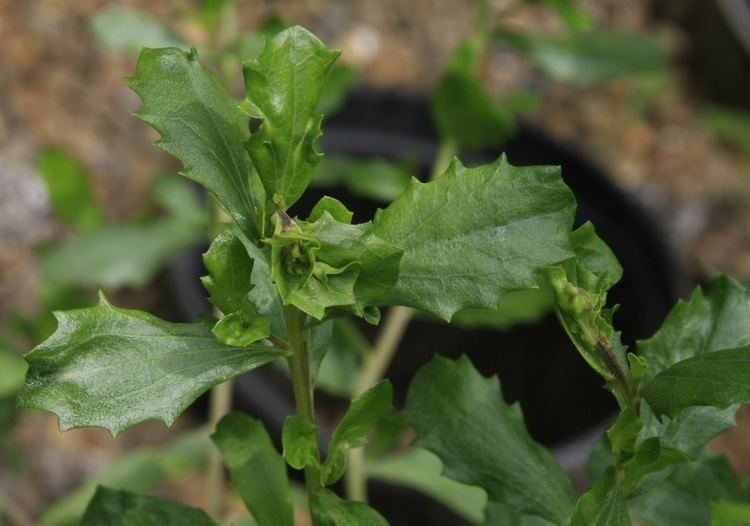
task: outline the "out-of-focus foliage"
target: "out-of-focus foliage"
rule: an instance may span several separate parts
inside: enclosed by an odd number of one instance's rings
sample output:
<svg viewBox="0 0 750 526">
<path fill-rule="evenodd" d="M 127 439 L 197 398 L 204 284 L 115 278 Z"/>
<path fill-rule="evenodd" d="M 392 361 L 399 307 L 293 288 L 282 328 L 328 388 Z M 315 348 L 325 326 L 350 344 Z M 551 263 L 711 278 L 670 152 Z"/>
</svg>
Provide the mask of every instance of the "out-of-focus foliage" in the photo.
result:
<svg viewBox="0 0 750 526">
<path fill-rule="evenodd" d="M 108 47 L 116 50 L 137 53 L 144 47 L 156 48 L 161 47 L 177 47 L 184 48 L 188 45 L 178 34 L 157 21 L 147 12 L 122 6 L 109 6 L 95 14 L 91 22 L 91 29 L 96 39 Z"/>
</svg>

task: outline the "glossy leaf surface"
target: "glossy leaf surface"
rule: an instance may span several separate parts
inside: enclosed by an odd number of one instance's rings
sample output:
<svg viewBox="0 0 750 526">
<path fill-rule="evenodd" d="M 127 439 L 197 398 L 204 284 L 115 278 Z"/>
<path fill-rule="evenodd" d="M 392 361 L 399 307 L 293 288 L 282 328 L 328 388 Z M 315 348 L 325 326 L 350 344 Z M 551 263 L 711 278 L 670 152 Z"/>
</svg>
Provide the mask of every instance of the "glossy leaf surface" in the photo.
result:
<svg viewBox="0 0 750 526">
<path fill-rule="evenodd" d="M 388 526 L 387 521 L 376 511 L 363 502 L 345 501 L 329 490 L 324 489 L 316 493 L 311 497 L 310 506 L 314 526 Z"/>
</svg>

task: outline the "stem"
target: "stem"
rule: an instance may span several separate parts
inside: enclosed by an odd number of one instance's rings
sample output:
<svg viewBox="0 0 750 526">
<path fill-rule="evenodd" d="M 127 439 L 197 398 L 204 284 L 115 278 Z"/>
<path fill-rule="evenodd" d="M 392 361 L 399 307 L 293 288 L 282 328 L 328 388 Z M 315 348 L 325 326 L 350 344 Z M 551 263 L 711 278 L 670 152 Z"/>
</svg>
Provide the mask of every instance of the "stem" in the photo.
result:
<svg viewBox="0 0 750 526">
<path fill-rule="evenodd" d="M 294 393 L 295 402 L 297 413 L 303 416 L 314 424 L 315 420 L 314 402 L 307 344 L 307 331 L 304 326 L 306 314 L 290 304 L 283 307 L 283 312 L 288 334 L 288 341 L 291 353 L 287 360 Z M 319 478 L 313 468 L 307 467 L 305 471 L 305 479 L 308 495 L 312 495 L 321 489 Z"/>
<path fill-rule="evenodd" d="M 222 495 L 224 475 L 222 458 L 217 448 L 211 448 L 208 460 L 205 486 L 207 509 L 208 513 L 215 516 L 220 514 L 222 510 Z M 219 421 L 223 416 L 229 412 L 231 408 L 232 388 L 232 382 L 228 381 L 213 388 L 210 393 L 209 424 L 211 429 L 215 429 Z"/>
</svg>

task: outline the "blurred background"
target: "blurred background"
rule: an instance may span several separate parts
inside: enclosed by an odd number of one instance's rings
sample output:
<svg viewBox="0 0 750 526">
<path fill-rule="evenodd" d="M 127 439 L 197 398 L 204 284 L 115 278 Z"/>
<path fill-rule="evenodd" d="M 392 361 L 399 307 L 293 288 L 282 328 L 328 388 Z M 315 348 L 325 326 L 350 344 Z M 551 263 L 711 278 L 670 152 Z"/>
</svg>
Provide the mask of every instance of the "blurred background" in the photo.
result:
<svg viewBox="0 0 750 526">
<path fill-rule="evenodd" d="M 148 310 L 171 321 L 189 321 L 203 308 L 204 295 L 197 282 L 210 220 L 203 195 L 176 175 L 180 164 L 151 144 L 158 136 L 132 115 L 141 103 L 122 81 L 133 72 L 141 46 L 192 45 L 235 97 L 242 97 L 241 61 L 257 55 L 264 39 L 287 25 L 302 24 L 343 54 L 329 82 L 321 109 L 331 116 L 321 148 L 331 154 L 318 171 L 312 196 L 328 193 L 353 203 L 357 221 L 395 197 L 412 175 L 427 178 L 435 156 L 449 143 L 471 165 L 507 151 L 513 164 L 558 164 L 581 201 L 580 220 L 591 219 L 624 264 L 627 282 L 614 294 L 629 341 L 650 336 L 675 300 L 718 271 L 750 281 L 750 3 L 737 0 L 585 0 L 491 1 L 479 18 L 486 37 L 472 67 L 466 69 L 455 49 L 477 35 L 477 4 L 469 0 L 226 0 L 188 1 L 0 0 L 0 485 L 0 524 L 74 524 L 96 481 L 165 494 L 199 506 L 204 504 L 201 466 L 207 452 L 201 403 L 171 428 L 145 423 L 114 439 L 98 428 L 59 433 L 55 416 L 12 408 L 25 366 L 19 356 L 54 332 L 52 310 L 92 305 L 98 287 L 117 305 Z M 464 313 L 456 333 L 428 319 L 417 319 L 402 346 L 415 352 L 394 362 L 388 374 L 405 386 L 414 370 L 433 353 L 458 354 L 479 345 L 492 348 L 478 358 L 484 372 L 499 372 L 509 400 L 521 400 L 533 435 L 553 447 L 571 472 L 582 471 L 581 446 L 591 446 L 612 408 L 594 378 L 577 365 L 574 353 L 531 354 L 525 350 L 545 344 L 529 322 L 550 320 L 545 298 L 518 298 L 506 313 Z M 321 411 L 336 414 L 350 389 L 358 358 L 338 357 L 323 387 Z M 715 440 L 714 447 L 728 452 L 736 470 L 750 476 L 750 425 L 743 409 L 739 428 Z M 286 402 L 273 378 L 256 380 L 270 392 L 238 385 L 235 402 L 252 410 L 272 399 L 282 413 Z M 593 410 L 561 428 L 560 411 L 594 396 Z M 560 378 L 583 386 L 556 407 L 549 397 Z M 546 362 L 543 387 L 529 376 Z M 313 197 L 297 206 L 301 215 L 317 200 Z M 361 326 L 364 348 L 374 329 Z M 241 511 L 241 503 L 228 503 L 227 515 Z M 380 474 L 386 485 L 399 478 L 393 473 Z M 479 101 L 473 109 L 460 101 Z"/>
</svg>

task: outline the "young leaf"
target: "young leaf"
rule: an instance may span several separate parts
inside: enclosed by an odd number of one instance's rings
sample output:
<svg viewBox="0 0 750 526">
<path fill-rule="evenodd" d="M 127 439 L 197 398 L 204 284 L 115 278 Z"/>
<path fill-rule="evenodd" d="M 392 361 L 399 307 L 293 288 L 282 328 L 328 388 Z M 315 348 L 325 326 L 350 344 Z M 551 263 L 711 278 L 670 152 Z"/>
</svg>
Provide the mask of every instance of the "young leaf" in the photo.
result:
<svg viewBox="0 0 750 526">
<path fill-rule="evenodd" d="M 317 444 L 317 427 L 305 417 L 301 415 L 291 415 L 285 420 L 282 433 L 283 452 L 283 456 L 287 463 L 295 469 L 301 470 L 308 466 L 319 467 L 320 462 Z"/>
<path fill-rule="evenodd" d="M 661 372 L 642 387 L 643 396 L 657 415 L 665 414 L 673 417 L 686 408 L 694 406 L 713 406 L 721 410 L 733 404 L 750 402 L 750 347 L 737 348 L 701 354 L 682 361 Z"/>
<path fill-rule="evenodd" d="M 223 317 L 214 325 L 212 332 L 219 341 L 228 345 L 241 347 L 249 345 L 262 339 L 267 338 L 270 334 L 270 323 L 267 319 L 254 315 L 248 315 L 240 311 L 238 311 Z"/>
<path fill-rule="evenodd" d="M 347 224 L 351 224 L 353 213 L 347 209 L 345 205 L 338 200 L 328 196 L 323 196 L 313 208 L 308 218 L 308 221 L 313 222 L 320 220 L 325 212 L 338 222 Z"/>
<path fill-rule="evenodd" d="M 498 38 L 528 57 L 534 64 L 551 77 L 579 87 L 586 87 L 626 76 L 652 74 L 663 74 L 667 69 L 667 60 L 656 42 L 649 35 L 633 33 L 605 31 L 607 32 L 579 32 L 564 36 L 526 35 L 518 33 L 502 32 L 497 34 Z"/>
<path fill-rule="evenodd" d="M 323 480 L 325 485 L 333 484 L 342 476 L 346 468 L 346 456 L 349 449 L 363 446 L 367 441 L 367 436 L 378 421 L 392 410 L 392 388 L 389 380 L 382 380 L 353 400 L 344 416 L 337 426 L 332 435 L 327 457 L 323 469 Z"/>
<path fill-rule="evenodd" d="M 96 40 L 106 46 L 119 51 L 138 53 L 145 47 L 153 48 L 168 47 L 187 47 L 186 43 L 174 32 L 157 21 L 147 12 L 122 6 L 110 6 L 98 11 L 91 19 L 91 30 Z"/>
<path fill-rule="evenodd" d="M 105 427 L 114 435 L 134 424 L 149 419 L 159 419 L 169 425 L 201 394 L 209 388 L 285 355 L 283 351 L 268 346 L 229 347 L 217 342 L 206 325 L 200 324 L 181 324 L 169 323 L 144 312 L 113 307 L 101 294 L 99 303 L 96 307 L 56 313 L 58 328 L 53 335 L 25 356 L 29 365 L 25 386 L 18 396 L 18 405 L 51 411 L 58 415 L 61 430 L 87 426 Z"/>
<path fill-rule="evenodd" d="M 406 401 L 405 416 L 417 433 L 416 445 L 434 452 L 443 461 L 445 475 L 460 482 L 483 487 L 491 501 L 509 505 L 515 513 L 539 516 L 555 524 L 566 524 L 575 502 L 572 486 L 564 472 L 549 451 L 534 441 L 527 433 L 519 406 L 504 404 L 498 378 L 483 378 L 465 356 L 455 361 L 438 356 L 420 370 L 412 381 Z"/>
<path fill-rule="evenodd" d="M 227 415 L 218 423 L 216 431 L 211 437 L 220 451 L 230 475 L 230 483 L 240 495 L 259 526 L 293 526 L 293 509 L 285 462 L 274 447 L 268 434 L 261 423 L 242 413 L 232 412 Z"/>
<path fill-rule="evenodd" d="M 310 501 L 310 508 L 314 526 L 388 526 L 387 521 L 376 511 L 367 505 L 361 502 L 346 501 L 341 499 L 333 492 L 324 489 L 312 495 Z"/>
<path fill-rule="evenodd" d="M 424 184 L 414 180 L 403 194 L 387 208 L 376 215 L 374 222 L 374 234 L 404 250 L 397 283 L 379 303 L 414 307 L 448 320 L 460 309 L 470 307 L 495 308 L 502 300 L 501 295 L 514 290 L 537 287 L 534 278 L 537 269 L 572 257 L 569 240 L 575 205 L 573 196 L 561 179 L 558 167 L 512 167 L 503 156 L 495 162 L 475 168 L 465 168 L 456 158 L 443 176 L 432 182 Z"/>
<path fill-rule="evenodd" d="M 613 453 L 617 456 L 633 446 L 636 438 L 643 425 L 635 411 L 628 407 L 621 412 L 612 426 L 606 432 Z"/>
<path fill-rule="evenodd" d="M 253 260 L 248 255 L 243 244 L 229 229 L 218 235 L 211 244 L 207 252 L 203 254 L 203 262 L 210 275 L 201 278 L 201 282 L 210 294 L 209 300 L 226 315 L 238 311 L 247 312 L 251 305 L 247 299 L 247 295 L 253 287 L 251 277 L 253 266 Z"/>
<path fill-rule="evenodd" d="M 625 495 L 630 495 L 639 483 L 649 474 L 658 472 L 669 466 L 686 461 L 688 458 L 685 454 L 673 448 L 663 446 L 659 438 L 655 437 L 646 440 L 636 446 L 634 456 L 623 464 L 624 470 L 624 476 L 620 482 L 621 488 Z"/>
<path fill-rule="evenodd" d="M 686 463 L 677 466 L 666 481 L 630 501 L 631 516 L 647 526 L 704 526 L 710 523 L 711 509 L 711 502 L 726 500 L 749 503 L 750 499 L 746 483 L 738 479 L 727 459 L 721 456 L 705 454 L 699 461 Z"/>
<path fill-rule="evenodd" d="M 631 526 L 631 521 L 628 514 L 628 510 L 623 490 L 613 468 L 609 468 L 592 489 L 580 497 L 570 521 L 570 526 Z"/>
<path fill-rule="evenodd" d="M 296 202 L 308 185 L 313 172 L 321 156 L 315 149 L 315 141 L 321 135 L 320 126 L 322 115 L 316 112 L 328 69 L 341 52 L 328 50 L 315 36 L 299 25 L 281 32 L 272 39 L 268 40 L 258 58 L 244 62 L 244 73 L 246 88 L 246 98 L 242 105 L 243 110 L 251 117 L 264 120 L 257 132 L 250 137 L 245 145 L 257 169 L 269 197 L 279 209 L 284 210 Z"/>
<path fill-rule="evenodd" d="M 679 301 L 669 314 L 660 328 L 650 339 L 638 342 L 638 353 L 647 359 L 649 366 L 646 373 L 647 377 L 652 377 L 679 362 L 698 355 L 719 350 L 737 348 L 750 345 L 750 326 L 747 322 L 750 317 L 750 290 L 729 276 L 719 276 L 711 282 L 708 296 L 698 287 L 687 302 Z"/>
<path fill-rule="evenodd" d="M 160 497 L 144 496 L 129 492 L 110 489 L 99 486 L 80 524 L 82 526 L 163 526 L 167 523 L 171 526 L 218 526 L 204 511 L 186 506 L 178 502 Z"/>
<path fill-rule="evenodd" d="M 196 50 L 186 53 L 174 48 L 144 49 L 141 53 L 135 75 L 125 82 L 143 99 L 144 107 L 136 114 L 161 134 L 161 139 L 155 144 L 183 162 L 182 174 L 206 187 L 217 199 L 250 240 L 257 241 L 264 233 L 265 192 L 243 144 L 249 138 L 248 119 L 238 107 L 236 101 L 223 90 L 211 72 L 199 64 Z"/>
<path fill-rule="evenodd" d="M 49 199 L 56 214 L 62 219 L 84 231 L 95 229 L 103 225 L 103 215 L 96 201 L 93 196 L 86 172 L 78 162 L 63 151 L 51 149 L 43 152 L 36 158 L 36 168 L 46 184 Z"/>
</svg>

